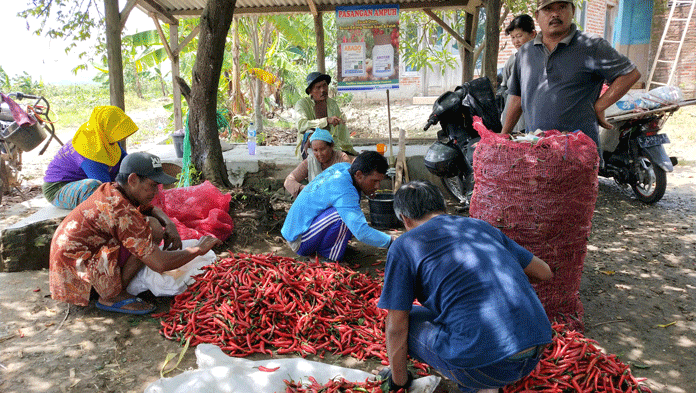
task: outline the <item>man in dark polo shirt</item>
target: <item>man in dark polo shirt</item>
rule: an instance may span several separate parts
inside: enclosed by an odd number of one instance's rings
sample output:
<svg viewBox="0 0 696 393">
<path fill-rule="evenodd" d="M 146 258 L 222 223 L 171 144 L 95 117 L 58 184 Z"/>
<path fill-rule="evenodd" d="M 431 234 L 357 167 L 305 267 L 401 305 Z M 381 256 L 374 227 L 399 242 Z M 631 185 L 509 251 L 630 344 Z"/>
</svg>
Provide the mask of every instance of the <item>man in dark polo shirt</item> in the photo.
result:
<svg viewBox="0 0 696 393">
<path fill-rule="evenodd" d="M 506 119 L 501 133 L 509 134 L 523 114 L 529 133 L 537 130 L 582 131 L 598 144 L 598 125 L 608 129 L 614 128 L 605 121 L 604 110 L 624 96 L 641 75 L 633 62 L 618 52 L 603 38 L 582 32 L 572 23 L 575 7 L 571 1 L 539 0 L 535 16 L 541 31 L 535 39 L 520 47 L 508 86 L 510 98 L 506 108 Z M 608 90 L 599 98 L 602 85 L 605 80 L 610 84 Z"/>
</svg>

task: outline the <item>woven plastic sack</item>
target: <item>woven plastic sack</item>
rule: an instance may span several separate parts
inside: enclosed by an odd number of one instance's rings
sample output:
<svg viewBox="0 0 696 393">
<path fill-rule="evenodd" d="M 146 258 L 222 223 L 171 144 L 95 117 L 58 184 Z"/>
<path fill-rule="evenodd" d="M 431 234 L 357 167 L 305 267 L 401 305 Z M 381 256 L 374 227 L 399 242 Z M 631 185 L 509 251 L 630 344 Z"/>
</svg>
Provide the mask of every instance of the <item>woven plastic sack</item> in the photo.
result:
<svg viewBox="0 0 696 393">
<path fill-rule="evenodd" d="M 470 207 L 470 216 L 483 220 L 500 229 L 509 237 L 549 264 L 554 276 L 551 280 L 533 285 L 550 320 L 568 324 L 570 329 L 583 330 L 582 318 L 584 311 L 578 295 L 584 261 L 598 189 L 598 155 L 595 143 L 582 132 L 563 134 L 557 131 L 546 131 L 545 136 L 535 143 L 513 141 L 487 130 L 479 120 L 475 118 L 474 127 L 482 137 L 474 152 L 474 168 L 475 184 Z"/>
<path fill-rule="evenodd" d="M 229 205 L 232 198 L 230 194 L 224 194 L 208 181 L 194 186 L 161 190 L 151 203 L 163 210 L 172 220 L 176 224 L 178 232 L 182 239 L 198 239 L 204 235 L 211 235 L 223 241 L 229 237 L 234 227 L 232 218 L 229 214 Z"/>
</svg>

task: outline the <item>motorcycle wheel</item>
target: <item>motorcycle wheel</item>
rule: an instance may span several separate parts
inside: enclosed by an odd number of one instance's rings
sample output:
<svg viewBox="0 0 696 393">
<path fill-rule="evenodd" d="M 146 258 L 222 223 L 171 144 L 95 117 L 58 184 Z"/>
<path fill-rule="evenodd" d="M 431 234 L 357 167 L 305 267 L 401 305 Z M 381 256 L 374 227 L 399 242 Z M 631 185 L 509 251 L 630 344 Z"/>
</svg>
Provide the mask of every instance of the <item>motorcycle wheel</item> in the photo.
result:
<svg viewBox="0 0 696 393">
<path fill-rule="evenodd" d="M 637 199 L 645 203 L 651 204 L 655 203 L 661 199 L 665 193 L 667 180 L 666 179 L 666 172 L 647 157 L 641 155 L 638 159 L 640 163 L 639 173 L 636 174 L 637 178 L 637 182 L 631 186 Z"/>
<path fill-rule="evenodd" d="M 460 202 L 468 206 L 470 202 L 471 194 L 473 187 L 467 187 L 467 184 L 473 184 L 473 174 L 470 180 L 468 176 L 467 179 L 472 181 L 465 181 L 462 176 L 446 177 L 441 178 L 442 182 L 444 186 L 450 194 Z"/>
</svg>

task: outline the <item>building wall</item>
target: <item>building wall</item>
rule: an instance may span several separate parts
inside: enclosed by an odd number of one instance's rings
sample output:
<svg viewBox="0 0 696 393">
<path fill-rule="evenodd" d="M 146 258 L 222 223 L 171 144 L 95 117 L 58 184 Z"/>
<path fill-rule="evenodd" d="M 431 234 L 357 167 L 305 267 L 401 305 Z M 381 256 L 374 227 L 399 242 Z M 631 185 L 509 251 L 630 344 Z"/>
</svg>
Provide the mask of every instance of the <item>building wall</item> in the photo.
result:
<svg viewBox="0 0 696 393">
<path fill-rule="evenodd" d="M 680 87 L 686 98 L 696 98 L 696 14 L 692 16 L 677 65 L 672 84 Z M 665 26 L 669 13 L 669 8 L 665 5 L 656 5 L 654 10 L 650 48 L 650 67 L 654 60 Z M 685 22 L 672 21 L 666 37 L 667 40 L 681 40 L 681 36 L 685 28 Z M 662 63 L 656 67 L 653 80 L 665 83 L 668 79 L 671 65 Z M 659 58 L 666 60 L 671 60 L 675 57 L 678 45 L 665 43 Z M 673 18 L 687 18 L 689 9 L 688 5 L 684 4 L 676 7 Z"/>
</svg>

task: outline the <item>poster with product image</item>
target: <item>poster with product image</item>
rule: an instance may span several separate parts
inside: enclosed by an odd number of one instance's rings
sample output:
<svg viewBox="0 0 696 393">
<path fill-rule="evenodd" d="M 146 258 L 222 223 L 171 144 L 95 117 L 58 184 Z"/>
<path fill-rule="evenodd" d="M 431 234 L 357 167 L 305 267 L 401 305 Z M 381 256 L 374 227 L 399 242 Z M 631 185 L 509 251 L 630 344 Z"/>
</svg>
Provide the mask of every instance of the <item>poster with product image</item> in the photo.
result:
<svg viewBox="0 0 696 393">
<path fill-rule="evenodd" d="M 359 91 L 379 89 L 397 89 L 399 85 L 399 4 L 382 4 L 380 5 L 345 6 L 336 7 L 337 43 L 337 77 L 338 91 Z"/>
</svg>

